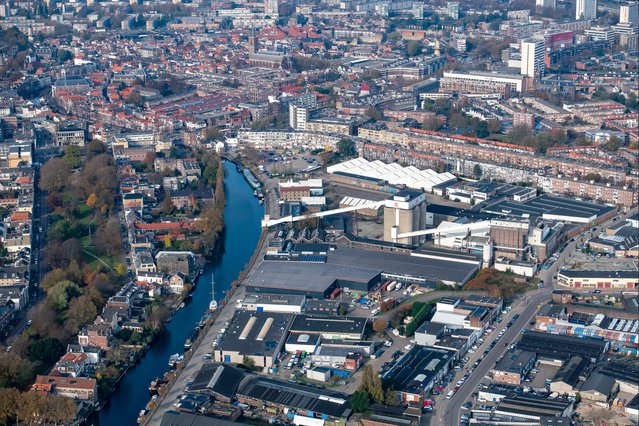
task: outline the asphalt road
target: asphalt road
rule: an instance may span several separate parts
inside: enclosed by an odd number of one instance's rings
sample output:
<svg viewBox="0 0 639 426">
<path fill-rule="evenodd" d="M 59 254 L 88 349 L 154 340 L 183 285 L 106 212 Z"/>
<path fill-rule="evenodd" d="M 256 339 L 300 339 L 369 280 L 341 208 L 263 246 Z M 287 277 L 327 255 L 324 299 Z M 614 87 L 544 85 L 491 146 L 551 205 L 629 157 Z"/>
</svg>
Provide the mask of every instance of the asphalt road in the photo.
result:
<svg viewBox="0 0 639 426">
<path fill-rule="evenodd" d="M 556 283 L 553 278 L 557 272 L 574 253 L 577 244 L 581 243 L 582 237 L 588 239 L 598 234 L 599 230 L 611 225 L 614 221 L 610 220 L 597 227 L 598 231 L 593 232 L 587 231 L 576 237 L 574 241 L 569 243 L 554 264 L 547 269 L 542 269 L 537 276 L 546 284 L 544 288 L 527 293 L 520 299 L 509 313 L 503 316 L 502 322 L 469 359 L 467 365 L 471 365 L 478 359 L 482 361 L 450 400 L 444 398 L 446 393 L 454 387 L 456 383 L 465 373 L 466 369 L 458 372 L 452 382 L 442 393 L 431 419 L 431 424 L 454 426 L 458 426 L 461 413 L 461 407 L 471 396 L 485 376 L 492 368 L 500 357 L 507 351 L 510 344 L 518 340 L 519 335 L 532 319 L 538 310 L 538 306 L 549 302 Z M 484 355 L 484 351 L 505 326 L 501 325 L 506 323 L 516 314 L 521 315 L 514 324 L 506 330 L 499 342 L 488 354 Z M 633 214 L 637 209 L 633 209 L 619 218 L 620 221 Z M 502 343 L 507 343 L 506 347 Z"/>
<path fill-rule="evenodd" d="M 468 364 L 472 365 L 478 358 L 483 360 L 450 400 L 444 399 L 437 405 L 434 418 L 438 421 L 432 424 L 455 426 L 459 426 L 460 410 L 462 405 L 477 388 L 479 384 L 501 356 L 507 351 L 510 344 L 517 339 L 520 332 L 530 321 L 536 312 L 539 304 L 546 303 L 550 300 L 552 289 L 549 287 L 536 291 L 534 295 L 528 294 L 521 302 L 505 316 L 501 324 L 508 322 L 516 314 L 521 314 L 513 326 L 507 329 L 496 346 L 486 355 L 482 354 L 487 346 L 497 337 L 499 330 L 505 327 L 505 325 L 499 326 L 469 360 Z M 443 392 L 442 396 L 446 394 L 464 374 L 465 370 L 461 370 L 447 389 Z M 505 347 L 502 343 L 506 343 Z"/>
<path fill-rule="evenodd" d="M 215 362 L 215 359 L 207 361 L 202 358 L 205 354 L 214 352 L 212 344 L 222 328 L 224 328 L 226 322 L 232 319 L 238 299 L 243 299 L 245 295 L 245 288 L 243 285 L 238 287 L 236 292 L 225 306 L 221 309 L 217 318 L 209 330 L 208 330 L 197 348 L 191 350 L 192 355 L 182 370 L 177 370 L 178 376 L 175 382 L 166 395 L 161 399 L 158 407 L 152 412 L 145 425 L 159 426 L 163 416 L 166 412 L 174 408 L 173 406 L 181 395 L 186 391 L 186 382 L 192 380 L 202 368 L 205 363 Z M 265 253 L 267 244 L 262 244 L 259 250 L 259 258 L 263 257 Z M 247 281 L 255 271 L 255 266 L 248 272 Z M 267 237 L 264 241 L 268 241 Z"/>
</svg>

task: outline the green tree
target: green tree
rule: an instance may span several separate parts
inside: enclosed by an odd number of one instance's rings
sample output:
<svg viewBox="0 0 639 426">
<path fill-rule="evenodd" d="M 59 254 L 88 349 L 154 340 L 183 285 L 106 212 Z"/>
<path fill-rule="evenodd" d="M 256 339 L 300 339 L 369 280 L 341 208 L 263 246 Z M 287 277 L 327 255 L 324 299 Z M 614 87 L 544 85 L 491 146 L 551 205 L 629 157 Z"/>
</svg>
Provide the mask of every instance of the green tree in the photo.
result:
<svg viewBox="0 0 639 426">
<path fill-rule="evenodd" d="M 362 413 L 367 411 L 369 407 L 369 396 L 367 392 L 363 391 L 357 391 L 353 393 L 350 400 L 353 411 L 358 413 Z"/>
<path fill-rule="evenodd" d="M 242 362 L 242 364 L 248 368 L 253 370 L 256 369 L 256 365 L 254 360 L 251 358 L 247 356 L 244 356 Z"/>
<path fill-rule="evenodd" d="M 347 138 L 343 138 L 338 142 L 337 146 L 339 154 L 345 157 L 352 157 L 356 155 L 355 142 L 351 139 Z"/>
<path fill-rule="evenodd" d="M 618 150 L 622 145 L 622 141 L 618 138 L 613 136 L 608 141 L 603 144 L 604 149 L 611 152 L 617 152 Z"/>
<path fill-rule="evenodd" d="M 486 121 L 482 120 L 478 120 L 475 124 L 473 132 L 477 138 L 483 138 L 488 137 L 490 133 L 488 129 L 488 125 Z"/>
<path fill-rule="evenodd" d="M 69 300 L 72 297 L 78 296 L 80 293 L 78 286 L 74 283 L 68 280 L 64 280 L 57 283 L 48 290 L 47 295 L 47 300 L 51 307 L 59 311 L 67 308 Z"/>
<path fill-rule="evenodd" d="M 74 53 L 69 50 L 64 49 L 60 49 L 58 52 L 58 57 L 59 61 L 61 64 L 67 61 L 72 60 L 75 58 Z"/>
<path fill-rule="evenodd" d="M 366 111 L 365 114 L 370 118 L 377 121 L 381 120 L 383 117 L 382 113 L 379 109 L 374 106 L 370 106 Z"/>
<path fill-rule="evenodd" d="M 480 165 L 478 164 L 476 164 L 473 169 L 473 173 L 475 177 L 475 178 L 479 179 L 482 177 L 483 171 Z"/>
<path fill-rule="evenodd" d="M 72 170 L 80 166 L 82 162 L 82 153 L 81 148 L 75 145 L 67 146 L 64 152 L 63 160 L 64 160 Z"/>
<path fill-rule="evenodd" d="M 387 405 L 393 406 L 397 404 L 397 398 L 396 394 L 394 390 L 390 388 L 387 388 L 385 392 L 385 398 L 384 403 Z"/>
<path fill-rule="evenodd" d="M 29 348 L 29 359 L 32 361 L 41 361 L 46 365 L 51 365 L 60 358 L 60 356 L 64 354 L 65 348 L 64 344 L 60 340 L 53 338 L 46 338 L 44 339 L 34 341 Z"/>
<path fill-rule="evenodd" d="M 413 57 L 421 54 L 422 52 L 422 47 L 421 42 L 414 40 L 410 40 L 406 45 L 406 56 L 409 57 Z"/>
</svg>

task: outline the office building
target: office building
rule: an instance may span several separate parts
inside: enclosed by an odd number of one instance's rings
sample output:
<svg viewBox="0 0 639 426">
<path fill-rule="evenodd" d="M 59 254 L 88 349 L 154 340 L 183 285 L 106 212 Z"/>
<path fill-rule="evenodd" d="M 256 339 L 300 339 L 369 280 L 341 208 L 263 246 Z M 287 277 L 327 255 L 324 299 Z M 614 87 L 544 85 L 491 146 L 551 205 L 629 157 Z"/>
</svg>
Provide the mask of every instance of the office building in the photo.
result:
<svg viewBox="0 0 639 426">
<path fill-rule="evenodd" d="M 545 8 L 556 8 L 557 6 L 557 1 L 555 0 L 536 0 L 536 9 L 540 11 L 541 10 Z"/>
<path fill-rule="evenodd" d="M 448 2 L 446 11 L 448 16 L 453 19 L 459 19 L 459 2 Z"/>
<path fill-rule="evenodd" d="M 620 5 L 620 10 L 619 23 L 625 23 L 634 24 L 634 26 L 639 25 L 639 4 L 635 3 L 624 5 Z"/>
<path fill-rule="evenodd" d="M 532 40 L 522 41 L 521 46 L 521 64 L 520 73 L 526 76 L 536 78 L 543 76 L 545 69 L 545 63 L 544 59 L 545 53 L 545 44 L 544 40 Z"/>
<path fill-rule="evenodd" d="M 264 0 L 264 8 L 265 14 L 271 17 L 271 18 L 279 16 L 279 4 L 278 0 Z"/>
<path fill-rule="evenodd" d="M 576 0 L 576 5 L 575 20 L 587 20 L 596 19 L 597 15 L 597 8 L 598 4 L 597 0 Z"/>
<path fill-rule="evenodd" d="M 306 123 L 309 118 L 309 109 L 305 107 L 300 106 L 294 102 L 289 105 L 289 124 L 292 129 L 297 130 L 306 130 Z"/>
<path fill-rule="evenodd" d="M 500 93 L 507 94 L 511 92 L 524 92 L 528 90 L 528 85 L 526 79 L 521 75 L 475 71 L 465 72 L 452 71 L 443 73 L 443 77 L 440 81 L 440 92 L 450 93 L 454 91 L 462 93 Z"/>
</svg>

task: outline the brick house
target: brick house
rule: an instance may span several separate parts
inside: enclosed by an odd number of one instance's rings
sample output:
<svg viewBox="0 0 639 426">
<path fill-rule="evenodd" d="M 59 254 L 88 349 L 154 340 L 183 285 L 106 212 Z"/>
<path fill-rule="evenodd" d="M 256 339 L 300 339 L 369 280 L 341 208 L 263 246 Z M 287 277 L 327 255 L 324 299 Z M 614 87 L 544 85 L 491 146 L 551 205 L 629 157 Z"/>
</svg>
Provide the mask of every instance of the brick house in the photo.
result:
<svg viewBox="0 0 639 426">
<path fill-rule="evenodd" d="M 112 329 L 110 325 L 104 324 L 91 324 L 83 328 L 78 335 L 78 343 L 82 346 L 96 346 L 103 350 L 108 350 L 112 336 Z"/>
<path fill-rule="evenodd" d="M 38 375 L 32 389 L 37 392 L 61 395 L 69 398 L 82 400 L 94 403 L 98 402 L 98 391 L 96 379 L 90 378 L 82 378 L 63 375 L 59 373 L 54 372 L 49 375 Z"/>
</svg>

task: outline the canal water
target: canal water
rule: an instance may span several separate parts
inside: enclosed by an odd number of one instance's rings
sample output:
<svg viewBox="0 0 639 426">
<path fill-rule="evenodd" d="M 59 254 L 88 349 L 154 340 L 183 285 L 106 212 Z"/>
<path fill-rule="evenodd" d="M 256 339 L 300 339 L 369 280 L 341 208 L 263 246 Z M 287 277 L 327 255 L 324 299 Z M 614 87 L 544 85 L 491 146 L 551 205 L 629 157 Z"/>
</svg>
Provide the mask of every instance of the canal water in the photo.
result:
<svg viewBox="0 0 639 426">
<path fill-rule="evenodd" d="M 183 352 L 184 342 L 209 306 L 211 287 L 211 273 L 215 276 L 216 300 L 221 299 L 250 259 L 258 242 L 261 230 L 260 225 L 264 210 L 253 195 L 253 191 L 232 163 L 225 162 L 226 175 L 225 180 L 226 204 L 224 215 L 226 227 L 222 244 L 223 250 L 215 260 L 207 264 L 197 284 L 190 302 L 183 308 L 176 312 L 165 333 L 154 342 L 150 349 L 135 367 L 131 368 L 122 380 L 109 402 L 100 412 L 97 419 L 90 423 L 97 426 L 114 426 L 135 425 L 140 410 L 144 409 L 149 399 L 148 386 L 151 381 L 168 370 L 168 361 L 171 354 Z"/>
</svg>

